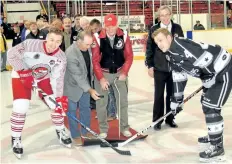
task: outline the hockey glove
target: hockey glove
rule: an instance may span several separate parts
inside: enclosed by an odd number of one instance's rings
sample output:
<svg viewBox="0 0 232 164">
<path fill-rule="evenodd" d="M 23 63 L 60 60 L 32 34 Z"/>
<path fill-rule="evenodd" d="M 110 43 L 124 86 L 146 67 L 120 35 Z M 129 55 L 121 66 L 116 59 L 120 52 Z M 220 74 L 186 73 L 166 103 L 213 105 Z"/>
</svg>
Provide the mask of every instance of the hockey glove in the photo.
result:
<svg viewBox="0 0 232 164">
<path fill-rule="evenodd" d="M 53 95 L 47 95 L 49 96 L 45 96 L 44 99 L 47 105 L 48 105 L 50 109 L 54 110 L 55 113 L 58 113 L 64 116 L 66 116 L 66 114 L 65 114 L 68 110 L 68 100 L 66 96 L 58 97 L 55 99 Z M 57 106 L 52 100 L 56 101 L 59 105 Z"/>
<path fill-rule="evenodd" d="M 183 98 L 182 98 L 178 100 L 176 98 L 172 97 L 171 98 L 171 102 L 170 106 L 172 113 L 174 116 L 179 113 L 179 112 L 183 110 L 182 106 L 178 106 L 181 104 L 183 100 Z"/>
<path fill-rule="evenodd" d="M 209 77 L 205 76 L 201 77 L 202 83 L 202 84 L 205 88 L 209 88 L 213 86 L 215 84 L 216 80 L 216 76 L 215 75 L 210 77 L 208 76 Z"/>
<path fill-rule="evenodd" d="M 55 110 L 56 113 L 60 113 L 61 115 L 66 116 L 66 114 L 65 114 L 68 110 L 68 100 L 67 96 L 64 96 L 56 98 L 56 102 L 61 106 L 57 106 Z"/>
<path fill-rule="evenodd" d="M 29 89 L 32 89 L 32 86 L 34 79 L 32 75 L 32 71 L 30 70 L 21 70 L 16 72 L 18 73 L 18 74 L 20 78 L 20 80 L 24 86 L 25 87 Z"/>
</svg>

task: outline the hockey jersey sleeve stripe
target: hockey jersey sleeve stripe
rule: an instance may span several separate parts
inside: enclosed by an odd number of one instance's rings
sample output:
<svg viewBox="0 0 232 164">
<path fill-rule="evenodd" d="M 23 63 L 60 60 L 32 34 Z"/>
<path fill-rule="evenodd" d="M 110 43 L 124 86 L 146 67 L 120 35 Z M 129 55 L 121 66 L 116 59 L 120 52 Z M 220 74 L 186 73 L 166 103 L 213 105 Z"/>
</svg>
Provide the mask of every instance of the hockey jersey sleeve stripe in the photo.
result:
<svg viewBox="0 0 232 164">
<path fill-rule="evenodd" d="M 8 50 L 7 59 L 7 60 L 11 66 L 12 66 L 15 71 L 22 70 L 24 69 L 23 61 L 23 57 L 25 50 L 26 52 L 26 47 L 27 41 L 25 41 L 19 44 L 14 47 L 13 47 Z"/>
<path fill-rule="evenodd" d="M 195 59 L 197 59 L 197 57 L 195 56 L 189 51 L 181 44 L 178 42 L 176 38 L 174 38 L 174 40 L 176 43 L 177 44 L 182 48 L 184 49 L 184 54 L 185 54 L 187 58 L 192 57 Z"/>
<path fill-rule="evenodd" d="M 174 91 L 173 89 L 173 95 L 177 100 L 182 98 L 184 94 L 184 90 L 187 82 L 187 73 L 186 73 L 182 71 L 183 72 L 172 71 L 173 83 L 174 83 L 173 87 Z"/>
</svg>

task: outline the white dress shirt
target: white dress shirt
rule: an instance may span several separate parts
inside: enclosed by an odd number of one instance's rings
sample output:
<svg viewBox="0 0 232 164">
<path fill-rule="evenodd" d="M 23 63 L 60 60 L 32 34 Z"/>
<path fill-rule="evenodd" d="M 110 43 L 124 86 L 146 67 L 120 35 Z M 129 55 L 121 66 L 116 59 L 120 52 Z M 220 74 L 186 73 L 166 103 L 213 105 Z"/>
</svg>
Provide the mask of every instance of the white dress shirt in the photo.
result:
<svg viewBox="0 0 232 164">
<path fill-rule="evenodd" d="M 172 24 L 171 21 L 168 25 L 164 25 L 161 21 L 160 26 L 162 28 L 167 28 L 170 33 L 172 28 Z"/>
</svg>

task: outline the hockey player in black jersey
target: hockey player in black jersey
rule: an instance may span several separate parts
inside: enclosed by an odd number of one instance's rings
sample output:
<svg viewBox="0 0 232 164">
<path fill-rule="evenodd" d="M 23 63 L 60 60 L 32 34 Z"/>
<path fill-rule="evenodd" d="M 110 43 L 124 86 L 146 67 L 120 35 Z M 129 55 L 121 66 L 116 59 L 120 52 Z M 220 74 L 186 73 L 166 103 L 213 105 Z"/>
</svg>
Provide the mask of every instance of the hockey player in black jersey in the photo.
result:
<svg viewBox="0 0 232 164">
<path fill-rule="evenodd" d="M 178 106 L 183 100 L 184 93 L 184 89 L 187 81 L 187 74 L 188 74 L 201 79 L 203 84 L 204 88 L 201 100 L 203 112 L 204 112 L 208 131 L 208 136 L 199 138 L 197 142 L 209 142 L 210 146 L 204 151 L 199 153 L 200 161 L 204 162 L 219 161 L 225 161 L 224 153 L 225 155 L 223 144 L 223 133 L 224 125 L 223 118 L 221 115 L 221 108 L 226 102 L 228 98 L 231 91 L 232 85 L 232 65 L 231 54 L 218 45 L 211 45 L 203 43 L 199 43 L 185 38 L 173 38 L 169 31 L 166 29 L 162 28 L 155 31 L 153 35 L 154 40 L 160 49 L 165 52 L 166 58 L 169 62 L 171 68 L 173 72 L 174 92 L 171 101 L 171 107 L 173 114 L 177 114 L 182 108 Z"/>
</svg>

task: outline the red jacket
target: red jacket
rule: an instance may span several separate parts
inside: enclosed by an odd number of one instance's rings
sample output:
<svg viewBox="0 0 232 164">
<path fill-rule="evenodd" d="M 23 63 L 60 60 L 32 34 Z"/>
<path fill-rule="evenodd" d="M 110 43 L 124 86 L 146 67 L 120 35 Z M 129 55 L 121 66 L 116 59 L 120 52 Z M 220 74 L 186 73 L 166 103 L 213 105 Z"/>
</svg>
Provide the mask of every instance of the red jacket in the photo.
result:
<svg viewBox="0 0 232 164">
<path fill-rule="evenodd" d="M 97 39 L 94 35 L 93 40 L 94 40 L 92 48 L 92 54 L 93 70 L 96 76 L 96 78 L 100 81 L 103 77 L 104 79 L 103 73 L 103 69 L 102 71 L 100 63 L 101 59 L 101 55 L 99 41 L 97 40 L 104 38 L 106 38 L 106 33 L 105 29 L 102 29 Z M 124 54 L 125 62 L 122 67 L 121 66 L 120 72 L 126 75 L 127 77 L 130 68 L 132 64 L 133 60 L 133 55 L 132 46 L 128 34 L 123 32 L 120 28 L 118 28 L 116 34 L 118 36 L 125 36 L 123 37 L 127 39 L 124 39 L 125 46 L 124 47 Z M 103 47 L 105 46 L 103 45 L 102 45 Z"/>
</svg>

